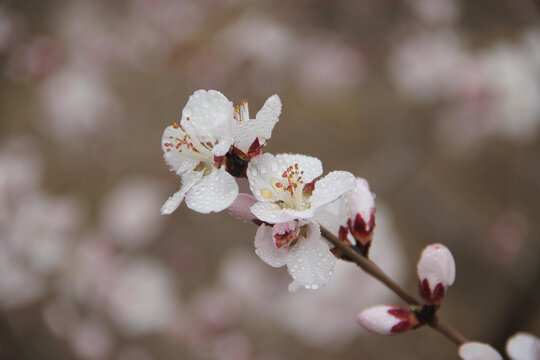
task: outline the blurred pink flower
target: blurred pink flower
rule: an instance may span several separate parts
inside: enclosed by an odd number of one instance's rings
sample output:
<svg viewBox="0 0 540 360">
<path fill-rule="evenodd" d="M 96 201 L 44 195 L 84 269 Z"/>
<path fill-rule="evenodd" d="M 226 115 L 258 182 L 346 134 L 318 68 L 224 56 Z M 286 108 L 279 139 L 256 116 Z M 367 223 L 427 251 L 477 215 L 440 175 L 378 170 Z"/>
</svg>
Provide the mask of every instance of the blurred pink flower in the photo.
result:
<svg viewBox="0 0 540 360">
<path fill-rule="evenodd" d="M 135 248 L 148 243 L 156 237 L 162 228 L 163 220 L 159 213 L 156 209 L 160 208 L 162 200 L 162 188 L 157 182 L 150 180 L 130 178 L 119 185 L 108 196 L 103 205 L 101 215 L 103 227 L 110 232 L 112 241 L 121 246 L 128 248 Z"/>
</svg>

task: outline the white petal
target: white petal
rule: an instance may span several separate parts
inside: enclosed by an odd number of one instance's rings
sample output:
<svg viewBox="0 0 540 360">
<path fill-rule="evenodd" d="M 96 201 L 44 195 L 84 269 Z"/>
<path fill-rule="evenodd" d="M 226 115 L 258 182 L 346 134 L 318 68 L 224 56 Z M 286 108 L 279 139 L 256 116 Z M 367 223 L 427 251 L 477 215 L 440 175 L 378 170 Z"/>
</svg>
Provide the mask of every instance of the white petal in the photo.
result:
<svg viewBox="0 0 540 360">
<path fill-rule="evenodd" d="M 250 209 L 251 206 L 257 202 L 253 196 L 248 194 L 240 193 L 235 200 L 232 205 L 231 204 L 226 210 L 232 215 L 242 220 L 250 222 L 257 219 L 253 214 Z"/>
<path fill-rule="evenodd" d="M 342 171 L 333 171 L 315 183 L 315 188 L 310 200 L 312 208 L 316 209 L 318 207 L 326 204 L 336 199 L 348 191 L 353 189 L 356 184 L 356 179 L 354 175 L 348 172 Z"/>
<path fill-rule="evenodd" d="M 203 173 L 199 171 L 189 171 L 182 176 L 182 185 L 179 191 L 172 195 L 164 204 L 161 209 L 161 214 L 171 214 L 175 210 L 176 210 L 183 200 L 187 191 L 189 191 L 202 177 Z"/>
<path fill-rule="evenodd" d="M 426 247 L 422 252 L 417 267 L 417 271 L 420 282 L 427 278 L 431 291 L 433 292 L 436 286 L 440 283 L 446 288 L 454 283 L 455 279 L 455 261 L 450 251 L 443 244 L 433 244 Z"/>
<path fill-rule="evenodd" d="M 509 338 L 506 344 L 506 351 L 509 357 L 513 360 L 536 360 L 540 359 L 540 338 L 528 333 L 520 332 Z"/>
<path fill-rule="evenodd" d="M 347 192 L 334 201 L 316 209 L 314 216 L 315 221 L 328 230 L 337 237 L 341 226 L 347 226 L 347 221 L 349 217 L 349 208 L 350 192 Z"/>
<path fill-rule="evenodd" d="M 194 169 L 199 163 L 201 161 L 191 156 L 189 152 L 183 151 L 180 152 L 175 146 L 166 146 L 166 144 L 171 144 L 175 145 L 178 143 L 175 139 L 183 139 L 184 133 L 179 127 L 175 128 L 172 126 L 168 126 L 164 131 L 161 144 L 164 152 L 164 158 L 166 162 L 177 174 L 181 175 L 185 172 Z"/>
<path fill-rule="evenodd" d="M 285 208 L 283 211 L 286 214 L 294 218 L 295 219 L 310 219 L 314 217 L 314 209 L 312 208 L 304 210 L 297 210 Z"/>
<path fill-rule="evenodd" d="M 278 204 L 270 203 L 257 202 L 250 208 L 252 213 L 260 220 L 268 223 L 272 224 L 290 221 L 295 219 L 295 217 L 288 214 L 281 209 Z"/>
<path fill-rule="evenodd" d="M 251 119 L 233 124 L 234 144 L 236 147 L 245 153 L 247 153 L 250 147 L 258 137 L 261 144 L 263 144 L 266 140 L 271 138 L 272 131 L 276 123 L 278 122 L 281 111 L 281 101 L 277 95 L 274 95 L 268 98 L 263 107 L 257 114 L 255 119 Z"/>
<path fill-rule="evenodd" d="M 309 223 L 306 238 L 300 237 L 296 245 L 289 249 L 289 259 L 287 263 L 289 273 L 296 282 L 308 289 L 317 289 L 327 284 L 333 274 L 333 270 L 335 262 L 335 257 L 330 251 L 328 246 L 321 238 L 319 226 L 315 223 Z"/>
<path fill-rule="evenodd" d="M 460 346 L 459 351 L 459 355 L 462 360 L 503 360 L 502 356 L 494 349 L 490 345 L 482 343 L 476 342 L 468 342 Z"/>
<path fill-rule="evenodd" d="M 267 153 L 265 153 L 252 159 L 248 164 L 247 175 L 249 182 L 251 191 L 258 201 L 265 202 L 272 202 L 280 200 L 272 184 L 273 179 L 281 179 L 282 172 L 284 171 L 274 156 Z"/>
<path fill-rule="evenodd" d="M 234 121 L 234 111 L 233 104 L 222 94 L 218 91 L 214 90 L 196 90 L 190 97 L 182 112 L 182 118 L 181 123 L 186 130 L 191 135 L 200 137 L 204 142 L 209 141 L 213 143 L 218 142 L 213 148 L 212 153 L 218 156 L 224 155 L 229 149 L 233 142 L 232 129 Z"/>
<path fill-rule="evenodd" d="M 280 165 L 281 172 L 287 169 L 290 165 L 299 164 L 299 170 L 304 171 L 303 178 L 304 183 L 308 183 L 317 178 L 322 174 L 323 170 L 321 161 L 317 158 L 304 155 L 296 154 L 279 154 L 274 156 Z"/>
<path fill-rule="evenodd" d="M 245 153 L 247 153 L 250 147 L 257 138 L 265 140 L 270 139 L 273 128 L 279 119 L 279 116 L 281 112 L 281 101 L 277 95 L 273 95 L 266 101 L 262 108 L 257 114 L 255 119 L 250 119 L 240 122 L 236 122 L 233 124 L 234 146 L 236 147 Z"/>
<path fill-rule="evenodd" d="M 189 208 L 200 213 L 218 212 L 225 209 L 233 203 L 238 194 L 238 186 L 234 178 L 222 168 L 220 169 L 214 169 L 210 174 L 203 177 L 186 195 L 186 203 Z"/>
<path fill-rule="evenodd" d="M 261 109 L 256 115 L 256 119 L 259 124 L 260 132 L 258 136 L 268 139 L 270 139 L 273 128 L 279 119 L 279 115 L 281 114 L 282 106 L 281 100 L 276 93 L 267 99 L 265 103 Z"/>
<path fill-rule="evenodd" d="M 275 242 L 273 238 L 272 231 L 272 227 L 262 224 L 258 229 L 255 238 L 255 242 L 254 242 L 256 254 L 264 261 L 268 264 L 273 267 L 279 267 L 283 266 L 287 263 L 288 257 L 288 249 L 284 247 L 278 248 L 275 246 Z"/>
</svg>

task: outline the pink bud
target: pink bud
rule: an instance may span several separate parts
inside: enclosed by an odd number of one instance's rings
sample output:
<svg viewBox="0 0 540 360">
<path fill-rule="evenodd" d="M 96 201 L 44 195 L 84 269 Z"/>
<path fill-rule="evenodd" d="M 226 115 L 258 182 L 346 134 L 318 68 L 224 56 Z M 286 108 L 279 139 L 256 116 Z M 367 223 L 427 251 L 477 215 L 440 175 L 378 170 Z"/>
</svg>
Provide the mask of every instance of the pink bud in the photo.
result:
<svg viewBox="0 0 540 360">
<path fill-rule="evenodd" d="M 366 248 L 366 252 L 369 247 L 375 225 L 375 212 L 374 195 L 371 193 L 368 182 L 362 178 L 356 178 L 356 187 L 352 190 L 349 202 L 349 211 L 348 228 L 352 236 Z"/>
<path fill-rule="evenodd" d="M 422 252 L 417 267 L 417 271 L 419 279 L 419 292 L 423 299 L 430 303 L 439 303 L 444 296 L 448 287 L 454 283 L 455 277 L 455 263 L 451 253 L 443 244 L 433 244 L 426 247 Z"/>
<path fill-rule="evenodd" d="M 366 309 L 359 313 L 357 320 L 360 326 L 369 331 L 382 335 L 393 335 L 407 331 L 418 324 L 418 321 L 415 315 L 406 308 L 399 307 L 394 305 L 378 305 Z"/>
<path fill-rule="evenodd" d="M 508 339 L 506 346 L 506 351 L 509 357 L 513 360 L 536 360 L 540 359 L 540 338 L 528 333 L 520 332 Z"/>
<path fill-rule="evenodd" d="M 502 356 L 493 348 L 487 344 L 476 342 L 468 342 L 460 346 L 459 351 L 459 355 L 462 360 L 503 360 Z"/>
</svg>

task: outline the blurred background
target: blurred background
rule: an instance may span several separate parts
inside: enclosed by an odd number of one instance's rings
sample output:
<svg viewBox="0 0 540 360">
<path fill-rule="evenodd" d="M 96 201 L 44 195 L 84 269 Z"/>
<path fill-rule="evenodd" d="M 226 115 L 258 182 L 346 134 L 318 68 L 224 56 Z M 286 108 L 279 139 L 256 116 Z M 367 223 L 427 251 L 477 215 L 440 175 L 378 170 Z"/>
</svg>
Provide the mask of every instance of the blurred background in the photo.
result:
<svg viewBox="0 0 540 360">
<path fill-rule="evenodd" d="M 489 342 L 501 350 L 507 337 L 519 330 L 540 334 L 540 128 L 540 5 L 530 0 L 284 1 L 206 0 L 29 0 L 0 2 L 0 359 L 166 360 L 171 359 L 261 360 L 308 359 L 457 359 L 455 345 L 427 328 L 390 338 L 364 333 L 354 321 L 359 310 L 378 303 L 402 302 L 351 264 L 339 263 L 334 278 L 324 290 L 289 293 L 287 270 L 270 268 L 253 253 L 254 227 L 223 213 L 202 216 L 182 206 L 170 216 L 160 216 L 160 206 L 181 184 L 162 159 L 161 135 L 165 127 L 180 119 L 181 110 L 194 89 L 219 89 L 235 104 L 247 97 L 253 116 L 270 94 L 279 93 L 284 109 L 266 151 L 303 153 L 321 158 L 326 170 L 348 170 L 369 180 L 378 206 L 373 258 L 392 276 L 412 292 L 416 292 L 415 264 L 420 251 L 429 243 L 442 242 L 452 250 L 457 264 L 457 278 L 444 303 L 440 313 L 469 338 Z"/>
</svg>

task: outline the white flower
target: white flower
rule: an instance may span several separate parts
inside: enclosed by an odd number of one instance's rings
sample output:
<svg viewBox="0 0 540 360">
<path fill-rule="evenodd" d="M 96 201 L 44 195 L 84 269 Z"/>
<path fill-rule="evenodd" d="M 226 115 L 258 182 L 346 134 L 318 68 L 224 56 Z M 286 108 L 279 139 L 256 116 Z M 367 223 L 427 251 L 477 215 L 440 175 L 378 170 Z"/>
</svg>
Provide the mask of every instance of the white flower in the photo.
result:
<svg viewBox="0 0 540 360">
<path fill-rule="evenodd" d="M 420 283 L 419 287 L 420 293 L 423 299 L 430 303 L 438 303 L 444 296 L 448 287 L 454 283 L 455 279 L 455 261 L 450 251 L 443 244 L 433 244 L 426 247 L 422 252 L 417 267 L 417 271 Z"/>
<path fill-rule="evenodd" d="M 262 108 L 256 115 L 255 119 L 250 119 L 249 115 L 248 100 L 241 101 L 240 105 L 236 107 L 234 115 L 236 121 L 233 126 L 234 147 L 247 154 L 258 151 L 264 145 L 266 140 L 270 138 L 274 126 L 278 122 L 282 107 L 281 101 L 278 95 L 275 94 L 268 98 Z"/>
<path fill-rule="evenodd" d="M 172 170 L 182 177 L 182 186 L 180 190 L 168 199 L 161 209 L 163 214 L 170 214 L 178 207 L 185 197 L 187 206 L 193 210 L 203 213 L 218 212 L 229 206 L 235 199 L 238 193 L 238 186 L 233 178 L 221 165 L 223 158 L 230 148 L 233 142 L 234 109 L 232 103 L 220 92 L 213 90 L 198 90 L 191 95 L 183 111 L 180 125 L 175 124 L 166 128 L 162 138 L 162 146 L 165 160 Z"/>
<path fill-rule="evenodd" d="M 519 332 L 509 338 L 506 344 L 506 351 L 509 357 L 513 360 L 535 360 L 540 359 L 540 338 L 528 333 L 523 332 Z"/>
<path fill-rule="evenodd" d="M 307 289 L 317 289 L 327 284 L 333 274 L 333 269 L 335 262 L 335 258 L 329 249 L 328 244 L 321 239 L 319 226 L 314 222 L 305 223 L 304 221 L 289 221 L 291 222 L 277 224 L 273 226 L 261 225 L 258 229 L 255 239 L 256 254 L 264 261 L 271 266 L 276 267 L 287 265 L 288 272 L 297 284 L 303 286 Z"/>
<path fill-rule="evenodd" d="M 494 348 L 487 344 L 478 342 L 467 342 L 459 347 L 459 355 L 462 360 L 503 360 L 502 356 L 497 352 Z"/>
<path fill-rule="evenodd" d="M 317 208 L 334 200 L 344 193 L 352 189 L 356 183 L 354 175 L 343 171 L 334 171 L 319 180 L 313 181 L 322 174 L 322 163 L 316 158 L 302 155 L 282 154 L 274 156 L 270 154 L 264 154 L 251 160 L 248 166 L 247 174 L 251 190 L 257 201 L 251 208 L 254 215 L 262 221 L 272 224 L 286 222 L 297 219 L 309 219 L 313 217 Z"/>
</svg>

